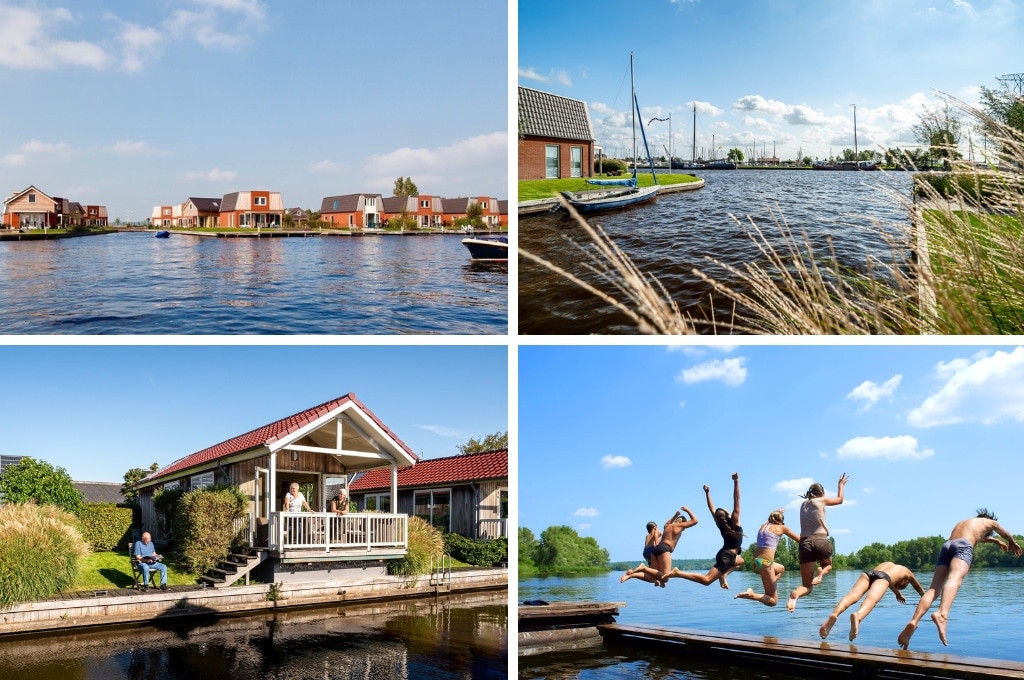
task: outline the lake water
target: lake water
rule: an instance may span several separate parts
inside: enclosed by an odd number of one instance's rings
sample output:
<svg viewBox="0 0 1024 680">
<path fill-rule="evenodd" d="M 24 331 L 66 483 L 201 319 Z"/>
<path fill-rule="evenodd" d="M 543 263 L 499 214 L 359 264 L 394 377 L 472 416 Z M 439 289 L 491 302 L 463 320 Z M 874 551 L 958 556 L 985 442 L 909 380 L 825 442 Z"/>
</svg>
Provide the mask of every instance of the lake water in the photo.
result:
<svg viewBox="0 0 1024 680">
<path fill-rule="evenodd" d="M 284 238 L 208 238 L 173 234 L 169 239 L 155 239 L 151 233 L 123 233 L 48 241 L 0 242 L 0 334 L 505 334 L 508 328 L 508 265 L 472 263 L 459 235 Z"/>
<path fill-rule="evenodd" d="M 325 607 L 188 624 L 172 623 L 63 633 L 59 636 L 37 636 L 14 639 L 0 638 L 0 677 L 22 680 L 195 680 L 205 678 L 276 680 L 394 678 L 435 680 L 475 678 L 487 680 L 507 677 L 508 660 L 507 593 L 464 595 L 386 604 Z"/>
<path fill-rule="evenodd" d="M 711 305 L 706 298 L 710 288 L 691 273 L 694 267 L 737 288 L 734 278 L 708 261 L 707 256 L 736 267 L 764 259 L 730 213 L 745 222 L 749 214 L 777 249 L 783 247 L 770 211 L 774 211 L 800 239 L 804 230 L 816 253 L 826 254 L 830 236 L 839 263 L 862 272 L 869 255 L 892 263 L 895 254 L 883 234 L 898 235 L 909 225 L 908 208 L 911 178 L 909 173 L 744 170 L 695 172 L 707 181 L 703 190 L 660 195 L 653 203 L 597 216 L 591 221 L 600 225 L 643 271 L 657 276 L 683 312 L 699 318 L 729 319 L 733 306 L 719 294 Z M 519 329 L 522 334 L 636 333 L 634 325 L 624 316 L 579 287 L 523 259 L 519 266 Z M 562 212 L 520 219 L 519 246 L 550 261 L 579 276 L 588 258 L 567 242 L 587 243 L 586 234 Z M 589 273 L 580 277 L 611 293 L 611 288 Z M 908 251 L 898 250 L 896 256 L 902 259 Z"/>
<path fill-rule="evenodd" d="M 664 590 L 634 579 L 620 585 L 621 572 L 591 577 L 552 577 L 521 580 L 518 592 L 519 601 L 541 599 L 546 601 L 583 600 L 626 602 L 616 620 L 622 623 L 648 624 L 755 635 L 773 635 L 777 638 L 820 642 L 818 630 L 842 596 L 848 592 L 861 571 L 847 570 L 831 572 L 811 594 L 799 600 L 797 610 L 791 614 L 785 609 L 785 597 L 799 582 L 799 574 L 787 571 L 779 583 L 783 600 L 774 609 L 748 600 L 735 600 L 733 596 L 751 586 L 761 593 L 761 578 L 749 570 L 729 575 L 730 590 L 673 579 Z M 927 613 L 911 641 L 910 650 L 1024 662 L 1024 598 L 1024 570 L 995 570 L 975 569 L 968 574 L 951 610 L 947 631 L 949 646 L 944 648 Z M 710 664 L 706 674 L 691 675 L 692 669 L 676 669 L 679 674 L 646 673 L 649 667 L 673 667 L 671 657 L 640 652 L 633 654 L 560 655 L 551 659 L 544 657 L 527 662 L 531 670 L 520 677 L 541 677 L 554 672 L 549 665 L 567 667 L 576 664 L 588 671 L 575 677 L 587 678 L 638 677 L 737 677 L 735 673 L 723 675 Z M 908 603 L 902 606 L 888 592 L 861 625 L 855 645 L 897 649 L 896 639 L 911 616 L 920 597 L 909 587 L 904 592 Z M 827 640 L 834 646 L 848 644 L 849 615 L 859 607 L 857 603 L 842 615 Z M 916 574 L 926 589 L 931 581 L 931 572 Z M 752 677 L 777 678 L 771 674 Z M 744 666 L 743 677 L 751 677 Z M 928 612 L 937 610 L 937 601 Z"/>
</svg>

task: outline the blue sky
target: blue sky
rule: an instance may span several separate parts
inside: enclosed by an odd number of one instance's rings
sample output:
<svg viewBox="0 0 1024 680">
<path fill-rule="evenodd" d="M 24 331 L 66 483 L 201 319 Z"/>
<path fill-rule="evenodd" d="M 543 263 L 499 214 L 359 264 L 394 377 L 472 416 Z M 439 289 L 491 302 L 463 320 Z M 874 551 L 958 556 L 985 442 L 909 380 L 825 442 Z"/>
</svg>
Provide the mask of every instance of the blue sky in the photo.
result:
<svg viewBox="0 0 1024 680">
<path fill-rule="evenodd" d="M 823 158 L 854 146 L 852 103 L 856 106 L 859 149 L 914 145 L 911 128 L 925 104 L 934 105 L 934 88 L 972 103 L 978 100 L 978 86 L 997 87 L 996 76 L 1021 71 L 1020 46 L 1024 30 L 1024 6 L 1011 0 L 843 0 L 820 2 L 805 0 L 653 0 L 630 8 L 608 0 L 550 3 L 539 0 L 519 0 L 518 55 L 519 84 L 588 102 L 597 140 L 613 156 L 632 146 L 629 125 L 629 51 L 635 51 L 637 94 L 645 122 L 672 113 L 673 154 L 689 159 L 693 133 L 692 107 L 697 104 L 697 149 L 717 147 L 771 152 L 774 141 L 779 158 L 795 158 L 798 152 Z M 669 142 L 668 122 L 655 122 L 650 128 L 653 154 L 662 155 Z"/>
<path fill-rule="evenodd" d="M 147 467 L 154 461 L 161 465 L 302 410 L 352 392 L 418 455 L 429 458 L 457 455 L 456 444 L 508 428 L 507 348 L 503 346 L 342 346 L 203 346 L 177 347 L 55 346 L 39 347 L 5 346 L 3 376 L 4 407 L 0 411 L 0 428 L 5 434 L 0 453 L 7 455 L 29 455 L 66 469 L 78 481 L 122 481 L 124 472 L 133 467 Z"/>
<path fill-rule="evenodd" d="M 596 539 L 616 561 L 640 559 L 647 520 L 662 524 L 682 505 L 690 506 L 701 523 L 685 532 L 675 554 L 677 558 L 712 557 L 722 543 L 706 506 L 702 485 L 709 484 L 714 504 L 731 510 L 732 472 L 740 472 L 741 520 L 750 543 L 772 509 L 787 507 L 787 524 L 799 531 L 796 495 L 818 480 L 833 497 L 841 473 L 849 474 L 845 504 L 828 510 L 827 521 L 841 553 L 847 554 L 873 542 L 891 543 L 920 536 L 947 535 L 955 523 L 983 505 L 993 509 L 1008 530 L 1024 535 L 1024 509 L 1019 502 L 1024 415 L 1024 347 L 922 346 L 752 346 L 712 348 L 525 346 L 519 347 L 519 522 L 537 534 L 550 525 L 568 525 Z"/>
<path fill-rule="evenodd" d="M 364 191 L 390 195 L 396 177 L 410 175 L 425 195 L 507 197 L 507 88 L 508 12 L 505 3 L 454 0 L 438 3 L 392 0 L 373 2 L 270 2 L 266 0 L 89 0 L 0 0 L 0 193 L 5 197 L 30 185 L 71 200 L 108 205 L 111 218 L 148 218 L 153 206 L 250 189 L 279 190 L 287 207 L 319 208 L 322 197 Z"/>
</svg>

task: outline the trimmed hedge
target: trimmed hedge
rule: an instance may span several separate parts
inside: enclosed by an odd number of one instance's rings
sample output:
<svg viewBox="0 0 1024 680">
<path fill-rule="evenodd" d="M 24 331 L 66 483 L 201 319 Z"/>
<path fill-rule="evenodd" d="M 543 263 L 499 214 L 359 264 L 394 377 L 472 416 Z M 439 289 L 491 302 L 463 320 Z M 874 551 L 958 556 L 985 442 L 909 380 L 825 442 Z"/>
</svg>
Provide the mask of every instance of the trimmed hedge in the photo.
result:
<svg viewBox="0 0 1024 680">
<path fill-rule="evenodd" d="M 93 551 L 106 551 L 126 549 L 131 541 L 131 530 L 133 519 L 133 510 L 129 507 L 122 507 L 112 503 L 84 503 L 78 515 L 78 528 L 82 535 Z"/>
<path fill-rule="evenodd" d="M 508 547 L 507 538 L 491 539 L 470 539 L 457 534 L 449 533 L 444 536 L 444 547 L 446 552 L 454 558 L 462 562 L 476 566 L 487 567 L 495 566 L 508 559 Z"/>
<path fill-rule="evenodd" d="M 33 503 L 20 504 L 8 503 L 0 507 L 0 610 L 17 603 L 43 599 L 73 587 L 80 569 L 80 562 L 89 554 L 88 546 L 76 526 L 76 518 L 71 514 L 52 505 L 40 506 Z"/>
<path fill-rule="evenodd" d="M 406 556 L 401 559 L 387 561 L 387 572 L 392 575 L 403 575 L 408 576 L 429 573 L 431 558 L 440 558 L 443 553 L 443 542 L 440 531 L 419 517 L 408 516 L 408 551 Z"/>
<path fill-rule="evenodd" d="M 235 485 L 192 490 L 182 495 L 173 514 L 172 532 L 175 539 L 175 554 L 188 572 L 197 576 L 203 574 L 227 556 L 238 538 L 233 531 L 233 521 L 244 516 L 248 507 L 248 499 Z"/>
</svg>

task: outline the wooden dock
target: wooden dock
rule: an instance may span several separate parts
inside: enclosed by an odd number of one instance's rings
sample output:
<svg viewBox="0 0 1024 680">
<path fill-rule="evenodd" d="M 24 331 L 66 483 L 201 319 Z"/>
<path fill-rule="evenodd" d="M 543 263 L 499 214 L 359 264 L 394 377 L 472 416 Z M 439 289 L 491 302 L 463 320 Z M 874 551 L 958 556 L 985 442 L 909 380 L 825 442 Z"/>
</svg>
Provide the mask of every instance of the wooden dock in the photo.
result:
<svg viewBox="0 0 1024 680">
<path fill-rule="evenodd" d="M 521 604 L 518 608 L 518 652 L 521 657 L 557 651 L 569 651 L 602 646 L 602 639 L 598 627 L 603 624 L 614 624 L 614 617 L 625 603 L 617 602 L 557 602 L 533 606 Z"/>
<path fill-rule="evenodd" d="M 862 646 L 856 644 L 785 640 L 768 636 L 757 636 L 645 625 L 628 625 L 610 623 L 597 626 L 606 646 L 623 645 L 653 649 L 665 653 L 726 663 L 737 666 L 748 665 L 797 677 L 820 678 L 872 678 L 902 680 L 937 678 L 976 680 L 1000 678 L 1024 678 L 1024 663 Z"/>
</svg>

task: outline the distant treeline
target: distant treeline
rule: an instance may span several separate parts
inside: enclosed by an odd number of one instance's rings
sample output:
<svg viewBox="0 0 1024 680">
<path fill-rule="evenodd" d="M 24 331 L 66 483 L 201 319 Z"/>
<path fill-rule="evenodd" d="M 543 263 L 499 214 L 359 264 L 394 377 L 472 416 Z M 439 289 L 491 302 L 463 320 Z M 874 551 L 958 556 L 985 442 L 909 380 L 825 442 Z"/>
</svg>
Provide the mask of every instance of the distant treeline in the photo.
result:
<svg viewBox="0 0 1024 680">
<path fill-rule="evenodd" d="M 523 527 L 518 528 L 519 548 L 519 561 L 518 570 L 520 574 L 559 573 L 599 573 L 608 571 L 609 554 L 607 550 L 600 547 L 594 537 L 581 537 L 573 528 L 566 526 L 552 526 L 543 531 L 538 540 L 530 529 Z"/>
<path fill-rule="evenodd" d="M 708 571 L 714 565 L 715 559 L 673 559 L 672 565 L 684 571 Z M 639 559 L 631 562 L 611 562 L 607 565 L 611 571 L 624 571 L 635 567 L 642 562 Z"/>
</svg>

